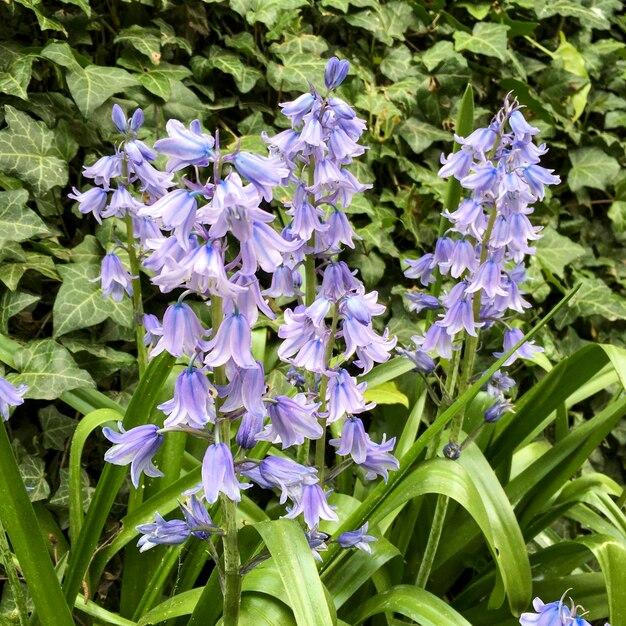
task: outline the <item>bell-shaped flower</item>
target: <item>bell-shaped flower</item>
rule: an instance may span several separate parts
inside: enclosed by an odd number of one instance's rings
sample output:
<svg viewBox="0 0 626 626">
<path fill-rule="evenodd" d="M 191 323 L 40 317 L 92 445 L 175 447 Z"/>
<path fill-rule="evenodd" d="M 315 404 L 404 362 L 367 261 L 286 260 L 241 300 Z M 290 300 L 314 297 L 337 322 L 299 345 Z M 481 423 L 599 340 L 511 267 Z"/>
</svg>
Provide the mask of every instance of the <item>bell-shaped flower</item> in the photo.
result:
<svg viewBox="0 0 626 626">
<path fill-rule="evenodd" d="M 224 317 L 214 338 L 207 343 L 206 348 L 208 352 L 204 360 L 205 364 L 211 367 L 217 367 L 224 364 L 231 358 L 240 368 L 256 368 L 257 364 L 251 354 L 251 331 L 249 322 L 245 315 L 236 310 Z"/>
<path fill-rule="evenodd" d="M 104 256 L 101 264 L 101 274 L 96 278 L 89 281 L 94 282 L 100 279 L 104 297 L 111 295 L 115 301 L 120 302 L 126 292 L 129 296 L 133 295 L 132 277 L 129 272 L 125 269 L 119 257 L 114 253 L 109 253 Z"/>
<path fill-rule="evenodd" d="M 233 158 L 237 171 L 255 186 L 255 187 L 268 203 L 273 198 L 273 187 L 280 185 L 289 175 L 289 169 L 283 164 L 282 160 L 276 157 L 263 157 L 259 155 L 246 152 L 238 152 Z"/>
<path fill-rule="evenodd" d="M 194 355 L 197 349 L 204 349 L 205 343 L 202 338 L 206 333 L 198 318 L 190 306 L 182 301 L 168 307 L 164 315 L 162 329 L 162 335 L 152 352 L 153 357 L 165 350 L 175 357 L 180 357 L 184 354 L 190 356 Z"/>
<path fill-rule="evenodd" d="M 349 62 L 346 60 L 340 60 L 336 57 L 334 55 L 328 62 L 325 69 L 324 76 L 325 84 L 328 90 L 334 90 L 344 81 L 348 73 L 350 66 Z"/>
<path fill-rule="evenodd" d="M 534 341 L 527 341 L 504 362 L 503 366 L 507 367 L 514 363 L 519 358 L 533 360 L 538 353 L 545 351 L 542 347 L 536 346 Z M 500 358 L 510 350 L 524 337 L 524 333 L 519 328 L 513 328 L 504 332 L 503 349 L 501 352 L 494 352 L 493 354 L 496 358 Z"/>
<path fill-rule="evenodd" d="M 300 495 L 294 503 L 294 506 L 288 510 L 288 514 L 283 517 L 293 519 L 302 513 L 307 526 L 311 529 L 316 528 L 319 524 L 320 519 L 324 519 L 328 521 L 338 521 L 338 517 L 331 506 L 328 503 L 326 494 L 320 485 L 316 482 L 311 484 L 304 483 Z"/>
<path fill-rule="evenodd" d="M 363 395 L 367 386 L 367 382 L 357 383 L 356 378 L 350 376 L 346 369 L 340 369 L 336 372 L 330 372 L 328 378 L 327 394 L 326 398 L 328 411 L 327 422 L 331 423 L 338 420 L 346 414 L 356 414 L 373 408 L 376 403 L 368 403 L 367 405 Z"/>
<path fill-rule="evenodd" d="M 108 191 L 110 188 L 110 179 L 120 177 L 122 173 L 123 156 L 119 153 L 114 154 L 116 155 L 103 156 L 91 166 L 83 168 L 83 176 L 94 179 L 94 183 L 98 186 L 103 188 Z"/>
<path fill-rule="evenodd" d="M 140 548 L 139 552 L 144 552 L 158 545 L 179 545 L 185 542 L 189 537 L 191 533 L 188 525 L 185 521 L 180 519 L 166 520 L 157 512 L 155 515 L 155 522 L 137 526 L 136 528 L 142 535 L 136 545 Z"/>
<path fill-rule="evenodd" d="M 353 531 L 347 531 L 339 535 L 336 540 L 339 545 L 343 548 L 349 548 L 353 547 L 369 554 L 371 554 L 371 550 L 370 543 L 377 541 L 377 538 L 366 534 L 368 530 L 368 521 L 360 529 Z"/>
<path fill-rule="evenodd" d="M 349 416 L 346 420 L 343 426 L 340 438 L 330 440 L 329 443 L 337 448 L 336 454 L 343 456 L 350 455 L 356 464 L 362 464 L 366 461 L 370 441 L 362 422 L 358 417 Z"/>
<path fill-rule="evenodd" d="M 235 473 L 233 458 L 229 446 L 224 443 L 216 443 L 208 446 L 203 459 L 201 472 L 203 489 L 207 500 L 211 504 L 217 501 L 220 492 L 224 494 L 231 500 L 238 503 L 241 499 L 240 490 L 250 486 L 239 482 Z"/>
<path fill-rule="evenodd" d="M 280 395 L 271 400 L 267 406 L 270 422 L 265 428 L 263 432 L 257 436 L 257 440 L 268 441 L 275 443 L 281 443 L 283 450 L 293 445 L 301 445 L 305 439 L 318 439 L 322 436 L 324 431 L 318 422 L 317 413 L 320 403 L 307 403 L 305 395 L 301 393 L 292 398 Z"/>
<path fill-rule="evenodd" d="M 206 424 L 215 422 L 216 412 L 214 399 L 217 395 L 217 391 L 209 381 L 205 373 L 201 370 L 192 367 L 186 369 L 177 377 L 174 390 L 174 397 L 169 401 L 159 404 L 158 408 L 168 416 L 164 423 L 165 427 L 171 428 L 182 424 L 186 424 L 193 428 L 202 429 Z"/>
<path fill-rule="evenodd" d="M 164 436 L 156 425 L 148 424 L 135 427 L 127 431 L 123 428 L 122 423 L 118 422 L 119 434 L 108 427 L 103 427 L 103 434 L 110 441 L 115 444 L 105 453 L 104 460 L 115 465 L 126 465 L 131 464 L 131 480 L 134 486 L 138 489 L 140 477 L 142 472 L 151 477 L 160 477 L 164 475 L 153 465 L 152 460 L 162 445 Z"/>
<path fill-rule="evenodd" d="M 94 187 L 84 192 L 79 192 L 76 187 L 72 187 L 72 193 L 68 194 L 68 197 L 75 200 L 79 203 L 78 209 L 83 214 L 92 213 L 98 223 L 102 223 L 101 214 L 107 203 L 108 197 L 108 192 L 99 187 Z"/>
<path fill-rule="evenodd" d="M 368 442 L 366 458 L 359 465 L 366 470 L 365 479 L 371 480 L 378 476 L 382 476 L 386 482 L 388 478 L 388 471 L 399 469 L 399 462 L 391 453 L 395 444 L 395 437 L 386 442 L 386 435 L 383 435 L 383 439 L 381 443 L 377 444 L 371 441 Z"/>
<path fill-rule="evenodd" d="M 199 121 L 195 120 L 191 123 L 188 131 L 180 121 L 171 119 L 167 122 L 166 127 L 169 137 L 155 142 L 154 147 L 156 151 L 169 157 L 167 164 L 168 171 L 173 172 L 189 165 L 206 166 L 214 159 L 214 138 L 203 133 Z"/>
<path fill-rule="evenodd" d="M 533 607 L 536 613 L 527 612 L 522 614 L 519 619 L 520 626 L 591 626 L 591 624 L 581 616 L 576 615 L 576 607 L 572 606 L 572 610 L 561 600 L 545 604 L 537 596 L 533 601 Z"/>
<path fill-rule="evenodd" d="M 16 387 L 2 377 L 0 377 L 0 413 L 6 422 L 9 418 L 9 407 L 23 404 L 24 400 L 22 396 L 27 392 L 28 386 L 21 384 Z"/>
</svg>

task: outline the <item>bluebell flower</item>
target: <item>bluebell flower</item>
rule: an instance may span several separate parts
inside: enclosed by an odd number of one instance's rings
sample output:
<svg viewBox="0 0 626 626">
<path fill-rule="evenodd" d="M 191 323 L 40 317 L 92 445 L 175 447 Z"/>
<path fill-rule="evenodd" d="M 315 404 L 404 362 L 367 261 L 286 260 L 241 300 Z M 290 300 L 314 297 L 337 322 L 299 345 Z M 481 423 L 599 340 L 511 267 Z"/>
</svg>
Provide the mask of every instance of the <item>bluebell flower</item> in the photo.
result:
<svg viewBox="0 0 626 626">
<path fill-rule="evenodd" d="M 263 417 L 267 414 L 263 400 L 266 388 L 264 368 L 260 361 L 256 361 L 254 367 L 248 368 L 240 368 L 232 361 L 226 364 L 226 373 L 229 383 L 218 388 L 219 397 L 224 399 L 221 408 L 222 413 L 234 412 L 241 408 L 256 416 Z"/>
<path fill-rule="evenodd" d="M 262 432 L 264 425 L 264 416 L 247 411 L 242 414 L 240 425 L 237 430 L 236 439 L 237 444 L 242 448 L 246 450 L 251 450 L 258 444 L 257 436 Z"/>
<path fill-rule="evenodd" d="M 144 314 L 142 321 L 142 323 L 145 329 L 144 340 L 144 344 L 147 346 L 152 346 L 159 340 L 162 335 L 162 327 L 157 317 L 152 314 Z"/>
<path fill-rule="evenodd" d="M 196 195 L 184 189 L 178 189 L 168 193 L 152 204 L 144 207 L 138 211 L 138 215 L 149 217 L 153 219 L 158 220 L 162 223 L 164 228 L 173 231 L 181 247 L 186 248 L 188 243 L 189 237 L 195 222 L 197 207 L 197 202 Z"/>
<path fill-rule="evenodd" d="M 84 167 L 83 174 L 85 177 L 94 179 L 95 184 L 103 188 L 108 191 L 110 188 L 110 182 L 112 178 L 120 177 L 122 173 L 123 156 L 119 153 L 108 156 L 104 156 L 99 159 L 92 166 Z"/>
<path fill-rule="evenodd" d="M 125 269 L 119 257 L 114 253 L 108 253 L 103 258 L 101 264 L 101 275 L 89 282 L 101 280 L 101 285 L 103 292 L 103 297 L 112 296 L 115 301 L 120 302 L 126 292 L 131 297 L 133 294 L 132 277 L 129 272 Z"/>
<path fill-rule="evenodd" d="M 158 545 L 179 545 L 185 542 L 190 536 L 190 530 L 188 525 L 185 521 L 178 519 L 166 520 L 157 512 L 155 515 L 155 522 L 137 526 L 136 528 L 142 535 L 137 544 L 140 552 L 144 552 Z"/>
<path fill-rule="evenodd" d="M 180 121 L 171 119 L 167 122 L 166 127 L 169 137 L 155 142 L 154 146 L 155 150 L 169 157 L 166 168 L 171 172 L 176 171 L 189 165 L 206 166 L 214 159 L 214 147 L 215 143 L 214 138 L 203 133 L 199 121 L 195 120 L 191 123 L 188 131 Z"/>
<path fill-rule="evenodd" d="M 494 423 L 500 419 L 506 412 L 514 412 L 514 407 L 510 399 L 498 398 L 494 404 L 484 412 L 484 420 L 489 423 Z"/>
<path fill-rule="evenodd" d="M 214 338 L 208 342 L 206 348 L 207 352 L 204 362 L 211 367 L 217 367 L 224 364 L 231 358 L 240 368 L 256 368 L 257 364 L 251 354 L 251 332 L 250 325 L 245 315 L 233 310 L 222 322 Z"/>
<path fill-rule="evenodd" d="M 319 553 L 328 549 L 326 542 L 329 536 L 325 533 L 321 532 L 314 528 L 309 531 L 305 531 L 305 535 L 313 556 L 316 561 L 323 562 L 321 555 Z"/>
<path fill-rule="evenodd" d="M 453 441 L 449 441 L 443 448 L 443 455 L 447 458 L 451 460 L 459 460 L 462 450 L 462 446 Z"/>
<path fill-rule="evenodd" d="M 515 385 L 515 380 L 510 377 L 505 373 L 497 370 L 487 382 L 483 389 L 486 389 L 489 395 L 495 397 L 500 397 Z"/>
<path fill-rule="evenodd" d="M 344 261 L 335 262 L 331 260 L 327 267 L 325 268 L 319 293 L 330 300 L 337 301 L 347 293 L 358 288 L 360 283 Z"/>
<path fill-rule="evenodd" d="M 330 440 L 329 443 L 337 448 L 336 454 L 342 456 L 350 455 L 356 464 L 360 464 L 364 463 L 367 457 L 370 440 L 365 430 L 363 423 L 358 417 L 348 416 L 343 425 L 340 438 Z"/>
<path fill-rule="evenodd" d="M 428 253 L 416 260 L 404 259 L 409 267 L 404 271 L 404 275 L 409 278 L 419 278 L 423 286 L 425 286 L 436 281 L 433 275 L 436 264 L 434 261 L 434 256 L 432 253 Z"/>
<path fill-rule="evenodd" d="M 209 422 L 214 423 L 216 415 L 214 399 L 217 395 L 217 391 L 209 381 L 205 373 L 201 370 L 192 367 L 186 369 L 177 377 L 174 390 L 174 397 L 169 401 L 159 404 L 158 408 L 168 416 L 163 425 L 169 428 L 183 424 L 186 424 L 194 428 L 202 429 Z"/>
<path fill-rule="evenodd" d="M 270 424 L 266 426 L 263 432 L 256 436 L 258 440 L 270 441 L 274 443 L 281 443 L 283 450 L 293 445 L 301 445 L 305 439 L 319 439 L 324 432 L 317 419 L 317 413 L 320 403 L 307 404 L 305 395 L 301 393 L 292 398 L 281 395 L 274 397 L 267 407 L 270 420 Z"/>
<path fill-rule="evenodd" d="M 442 307 L 437 297 L 421 292 L 408 292 L 404 295 L 408 301 L 407 307 L 409 311 L 417 313 L 421 312 L 423 310 L 436 310 Z"/>
<path fill-rule="evenodd" d="M 94 187 L 84 192 L 79 192 L 77 188 L 73 186 L 72 193 L 68 194 L 68 197 L 79 202 L 79 211 L 83 214 L 92 213 L 98 223 L 102 223 L 102 212 L 106 205 L 108 198 L 108 192 L 98 187 Z"/>
<path fill-rule="evenodd" d="M 124 218 L 128 213 L 135 214 L 143 205 L 135 199 L 124 185 L 118 183 L 118 187 L 113 193 L 108 206 L 101 214 L 102 218 L 115 217 Z"/>
<path fill-rule="evenodd" d="M 121 422 L 118 422 L 119 434 L 108 427 L 103 427 L 103 434 L 110 441 L 115 444 L 106 452 L 104 457 L 105 461 L 117 465 L 126 465 L 131 464 L 131 479 L 134 486 L 138 489 L 140 476 L 142 472 L 151 477 L 163 477 L 162 473 L 153 465 L 152 460 L 161 447 L 164 437 L 159 431 L 159 427 L 152 424 L 141 425 L 126 431 Z"/>
<path fill-rule="evenodd" d="M 335 90 L 345 79 L 349 70 L 350 66 L 349 62 L 346 60 L 339 60 L 337 57 L 333 56 L 328 62 L 325 69 L 324 76 L 325 84 L 328 90 Z"/>
<path fill-rule="evenodd" d="M 316 482 L 311 484 L 304 483 L 300 494 L 294 502 L 293 507 L 288 508 L 288 512 L 284 517 L 292 519 L 302 514 L 309 529 L 315 528 L 319 525 L 320 519 L 324 519 L 328 521 L 338 521 L 338 517 L 331 506 L 328 503 L 326 494 L 320 485 Z"/>
<path fill-rule="evenodd" d="M 520 616 L 519 623 L 523 626 L 591 626 L 591 624 L 582 617 L 576 615 L 577 607 L 572 606 L 571 610 L 561 600 L 545 604 L 538 597 L 533 600 L 533 607 L 537 613 L 524 613 Z"/>
<path fill-rule="evenodd" d="M 283 115 L 287 116 L 291 121 L 294 127 L 298 126 L 301 124 L 304 117 L 311 109 L 316 100 L 315 96 L 310 93 L 305 93 L 298 97 L 296 100 L 278 104 L 281 108 Z"/>
<path fill-rule="evenodd" d="M 238 503 L 241 499 L 240 490 L 246 488 L 250 485 L 239 482 L 235 473 L 233 459 L 231 451 L 228 445 L 224 443 L 216 443 L 208 446 L 203 459 L 202 468 L 202 484 L 205 496 L 209 503 L 213 503 L 217 501 L 220 492 L 225 494 L 231 500 Z"/>
<path fill-rule="evenodd" d="M 359 465 L 366 470 L 365 479 L 371 480 L 378 476 L 382 476 L 386 483 L 388 476 L 388 471 L 399 469 L 399 462 L 391 453 L 395 444 L 395 437 L 386 442 L 386 435 L 383 435 L 383 439 L 380 444 L 370 441 L 368 442 L 366 458 Z"/>
<path fill-rule="evenodd" d="M 267 202 L 273 198 L 273 188 L 281 183 L 289 174 L 289 170 L 284 165 L 280 159 L 276 157 L 266 157 L 246 152 L 238 152 L 233 158 L 234 163 L 239 173 L 249 180 L 257 189 Z"/>
<path fill-rule="evenodd" d="M 349 548 L 353 547 L 369 554 L 371 554 L 371 550 L 370 543 L 377 541 L 377 538 L 366 534 L 368 529 L 368 521 L 360 529 L 353 531 L 347 531 L 339 535 L 336 540 L 339 545 L 343 548 Z"/>
<path fill-rule="evenodd" d="M 152 352 L 153 357 L 165 350 L 175 357 L 180 357 L 184 354 L 191 356 L 195 354 L 197 348 L 204 348 L 202 337 L 206 332 L 191 307 L 182 301 L 168 307 L 163 318 L 162 335 Z"/>
<path fill-rule="evenodd" d="M 27 392 L 28 386 L 22 384 L 22 385 L 15 386 L 2 377 L 0 377 L 0 413 L 6 422 L 9 418 L 9 407 L 23 404 L 24 400 L 22 396 Z"/>
<path fill-rule="evenodd" d="M 206 540 L 213 534 L 222 534 L 222 529 L 215 525 L 203 503 L 194 494 L 185 502 L 179 504 L 192 535 L 197 538 L 202 540 Z"/>
<path fill-rule="evenodd" d="M 336 372 L 332 371 L 328 373 L 328 377 L 327 396 L 326 395 L 328 413 L 327 418 L 328 423 L 335 422 L 346 414 L 357 414 L 372 409 L 376 404 L 372 402 L 367 404 L 363 396 L 367 386 L 365 382 L 358 383 L 355 377 L 350 376 L 346 369 L 340 369 Z"/>
<path fill-rule="evenodd" d="M 527 341 L 510 357 L 504 362 L 503 366 L 508 367 L 519 358 L 529 359 L 530 360 L 534 359 L 537 354 L 543 352 L 543 348 L 535 345 L 535 341 Z M 496 358 L 500 358 L 505 354 L 524 337 L 524 333 L 519 328 L 513 328 L 504 332 L 503 349 L 501 352 L 494 352 L 493 354 Z"/>
</svg>

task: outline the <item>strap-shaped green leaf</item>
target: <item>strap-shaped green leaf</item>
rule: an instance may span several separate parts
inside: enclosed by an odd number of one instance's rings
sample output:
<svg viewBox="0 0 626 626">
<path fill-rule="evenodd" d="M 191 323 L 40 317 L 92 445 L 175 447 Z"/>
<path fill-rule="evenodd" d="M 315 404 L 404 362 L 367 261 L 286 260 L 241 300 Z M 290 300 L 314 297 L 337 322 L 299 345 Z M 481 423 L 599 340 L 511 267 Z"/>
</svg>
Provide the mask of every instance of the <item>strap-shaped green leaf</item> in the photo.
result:
<svg viewBox="0 0 626 626">
<path fill-rule="evenodd" d="M 352 616 L 349 622 L 355 626 L 371 616 L 387 612 L 399 613 L 424 626 L 471 626 L 469 622 L 460 614 L 438 597 L 416 586 L 400 585 L 381 593 L 367 600 Z"/>
<path fill-rule="evenodd" d="M 309 547 L 302 530 L 295 521 L 282 519 L 274 521 L 261 522 L 255 526 L 273 558 L 285 588 L 288 602 L 292 609 L 298 626 L 330 626 L 334 623 L 327 602 L 323 584 L 320 579 Z"/>
</svg>

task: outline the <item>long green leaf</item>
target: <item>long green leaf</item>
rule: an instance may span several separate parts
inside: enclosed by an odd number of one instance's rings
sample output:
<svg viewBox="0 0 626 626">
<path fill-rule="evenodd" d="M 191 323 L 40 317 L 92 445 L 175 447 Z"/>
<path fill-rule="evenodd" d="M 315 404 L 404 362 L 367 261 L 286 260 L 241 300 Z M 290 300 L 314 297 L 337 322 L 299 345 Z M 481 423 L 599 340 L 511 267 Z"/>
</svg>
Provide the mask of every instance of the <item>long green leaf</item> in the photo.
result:
<svg viewBox="0 0 626 626">
<path fill-rule="evenodd" d="M 399 585 L 369 599 L 352 614 L 350 621 L 354 626 L 361 623 L 366 619 L 374 615 L 386 612 L 396 612 L 424 626 L 472 626 L 469 622 L 460 614 L 438 597 L 416 586 L 404 585 Z"/>
<path fill-rule="evenodd" d="M 73 626 L 73 622 L 68 604 L 65 600 L 44 540 L 38 529 L 38 522 L 19 471 L 4 423 L 0 418 L 0 491 L 2 498 L 0 505 L 0 521 L 6 530 L 23 573 L 35 606 L 39 619 L 44 626 Z"/>
<path fill-rule="evenodd" d="M 68 567 L 63 583 L 63 588 L 68 602 L 73 600 L 80 587 L 94 553 L 103 528 L 114 500 L 122 484 L 127 470 L 123 467 L 107 464 L 102 473 L 79 535 L 74 541 L 70 555 Z M 172 356 L 164 352 L 154 359 L 148 367 L 137 388 L 125 413 L 124 426 L 129 429 L 145 422 L 153 409 L 159 391 L 175 362 Z"/>
<path fill-rule="evenodd" d="M 299 626 L 332 626 L 333 620 L 326 599 L 324 588 L 319 576 L 309 547 L 301 528 L 293 520 L 281 520 L 262 522 L 254 526 L 261 536 L 273 558 L 285 588 L 289 605 L 293 611 L 296 622 Z"/>
<path fill-rule="evenodd" d="M 147 613 L 137 622 L 137 626 L 147 626 L 165 621 L 169 619 L 186 615 L 191 615 L 198 601 L 203 590 L 197 588 L 177 594 L 161 603 Z"/>
</svg>

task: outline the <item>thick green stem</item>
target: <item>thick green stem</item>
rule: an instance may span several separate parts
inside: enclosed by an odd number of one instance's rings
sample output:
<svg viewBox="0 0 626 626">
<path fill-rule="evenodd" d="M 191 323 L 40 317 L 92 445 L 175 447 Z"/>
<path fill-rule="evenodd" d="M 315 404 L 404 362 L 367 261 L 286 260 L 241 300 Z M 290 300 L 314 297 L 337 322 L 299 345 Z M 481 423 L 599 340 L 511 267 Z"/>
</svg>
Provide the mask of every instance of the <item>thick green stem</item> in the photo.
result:
<svg viewBox="0 0 626 626">
<path fill-rule="evenodd" d="M 449 498 L 440 496 L 437 499 L 436 507 L 433 519 L 433 523 L 424 554 L 416 579 L 415 585 L 421 588 L 425 588 L 429 578 L 432 569 L 442 533 L 449 502 Z"/>
<path fill-rule="evenodd" d="M 0 561 L 4 568 L 9 585 L 11 589 L 18 615 L 20 626 L 26 626 L 28 623 L 28 613 L 25 595 L 17 571 L 10 548 L 5 530 L 0 521 Z"/>
<path fill-rule="evenodd" d="M 241 597 L 241 566 L 236 519 L 236 503 L 224 494 L 220 494 L 220 501 L 222 520 L 222 527 L 225 532 L 223 539 L 224 568 L 223 577 L 223 626 L 238 626 Z M 222 321 L 223 314 L 221 297 L 212 295 L 211 304 L 213 333 L 214 337 Z M 216 430 L 216 440 L 226 444 L 230 446 L 231 434 L 231 426 L 230 419 L 226 418 L 219 421 L 219 426 Z M 214 369 L 214 383 L 220 387 L 226 384 L 225 366 L 219 366 Z M 216 398 L 216 405 L 218 420 L 220 419 L 219 413 L 221 398 Z"/>
<path fill-rule="evenodd" d="M 125 219 L 127 232 L 127 243 L 130 271 L 132 276 L 134 324 L 136 339 L 139 374 L 140 378 L 147 367 L 147 351 L 144 342 L 144 329 L 142 321 L 143 315 L 143 306 L 139 265 L 137 254 L 135 247 L 135 241 L 131 214 L 127 214 Z"/>
</svg>

